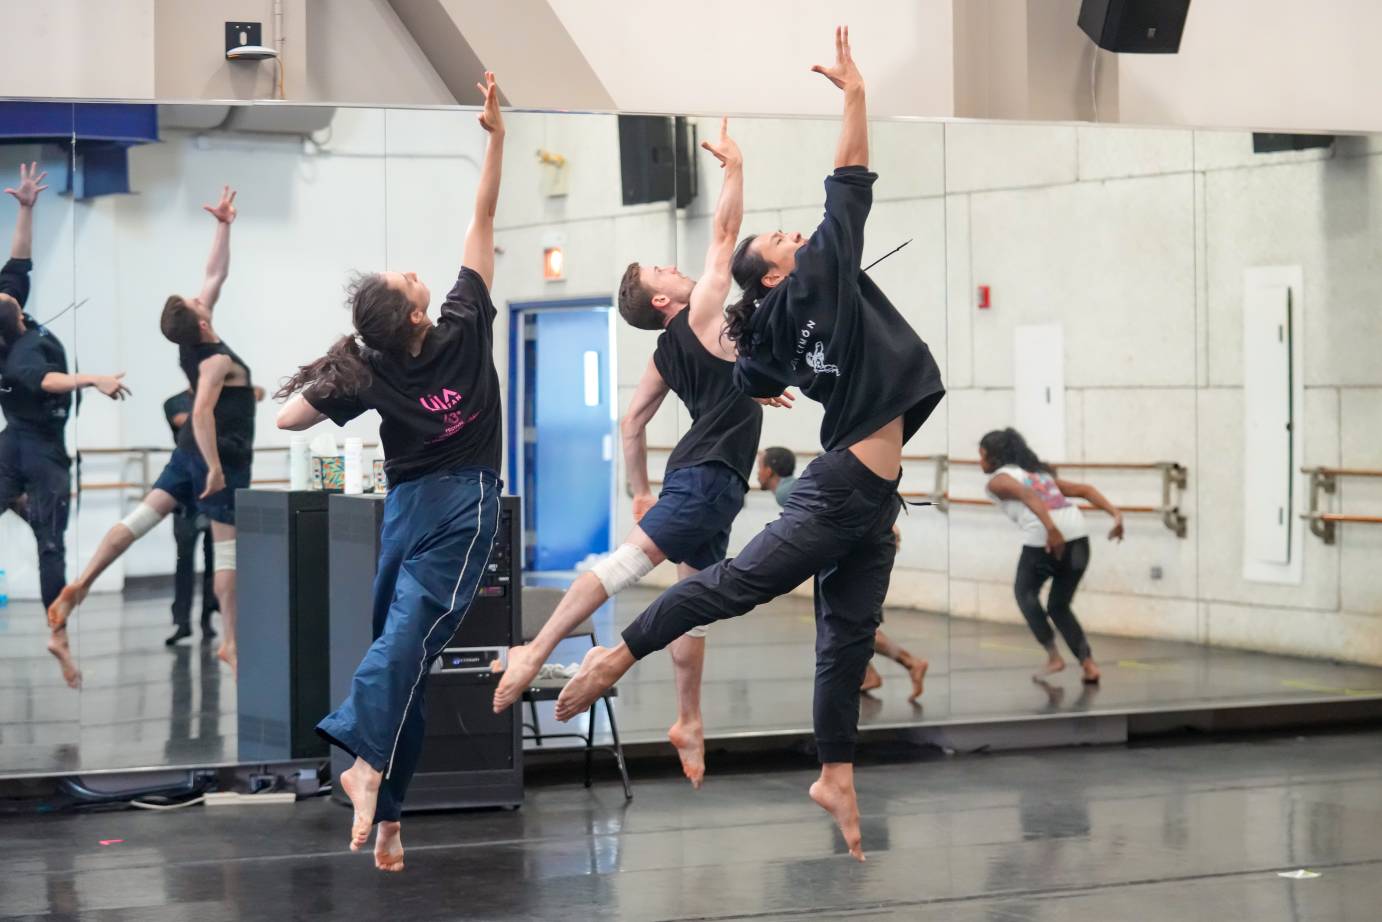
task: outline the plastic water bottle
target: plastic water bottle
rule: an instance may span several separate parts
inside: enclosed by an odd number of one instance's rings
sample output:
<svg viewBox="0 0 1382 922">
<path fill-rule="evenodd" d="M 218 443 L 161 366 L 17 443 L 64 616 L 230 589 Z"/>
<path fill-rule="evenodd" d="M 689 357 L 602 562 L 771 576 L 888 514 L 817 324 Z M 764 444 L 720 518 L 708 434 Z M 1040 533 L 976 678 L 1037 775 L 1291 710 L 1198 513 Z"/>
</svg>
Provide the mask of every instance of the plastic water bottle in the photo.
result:
<svg viewBox="0 0 1382 922">
<path fill-rule="evenodd" d="M 7 607 L 9 599 L 8 599 L 7 576 L 4 570 L 0 568 L 0 608 Z"/>
</svg>

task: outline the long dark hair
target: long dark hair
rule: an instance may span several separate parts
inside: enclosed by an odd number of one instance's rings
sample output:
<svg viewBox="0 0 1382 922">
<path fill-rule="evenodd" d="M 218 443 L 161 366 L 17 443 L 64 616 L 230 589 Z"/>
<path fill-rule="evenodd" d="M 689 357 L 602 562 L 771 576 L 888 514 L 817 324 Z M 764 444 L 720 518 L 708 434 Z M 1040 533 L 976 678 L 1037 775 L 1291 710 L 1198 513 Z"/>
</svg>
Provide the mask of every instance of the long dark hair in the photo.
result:
<svg viewBox="0 0 1382 922">
<path fill-rule="evenodd" d="M 310 386 L 322 396 L 353 395 L 368 387 L 373 377 L 368 361 L 371 352 L 396 355 L 406 353 L 414 337 L 414 326 L 410 319 L 414 306 L 402 291 L 389 286 L 381 273 L 356 275 L 347 286 L 347 299 L 352 311 L 352 320 L 356 333 L 342 337 L 329 348 L 325 356 L 303 366 L 279 388 L 274 397 L 281 400 Z"/>
<path fill-rule="evenodd" d="M 732 277 L 743 293 L 741 298 L 726 308 L 724 334 L 726 338 L 736 343 L 738 354 L 746 356 L 750 355 L 752 347 L 749 329 L 758 301 L 771 290 L 761 280 L 774 267 L 759 254 L 751 249 L 757 235 L 750 235 L 741 240 L 734 252 L 731 264 Z"/>
<path fill-rule="evenodd" d="M 980 441 L 980 446 L 995 466 L 1000 468 L 1007 465 L 1015 465 L 1029 472 L 1042 472 L 1054 475 L 1055 471 L 1050 465 L 1040 459 L 1018 431 L 1010 427 L 1002 430 L 989 431 Z"/>
</svg>

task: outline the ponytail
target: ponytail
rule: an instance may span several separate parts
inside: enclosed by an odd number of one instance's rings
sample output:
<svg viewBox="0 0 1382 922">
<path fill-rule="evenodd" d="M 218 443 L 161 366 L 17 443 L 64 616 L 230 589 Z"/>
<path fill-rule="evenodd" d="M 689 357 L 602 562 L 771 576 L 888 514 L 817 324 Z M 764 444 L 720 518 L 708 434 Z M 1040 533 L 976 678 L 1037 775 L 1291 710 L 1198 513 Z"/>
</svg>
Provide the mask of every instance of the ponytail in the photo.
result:
<svg viewBox="0 0 1382 922">
<path fill-rule="evenodd" d="M 279 388 L 274 397 L 280 400 L 309 387 L 320 396 L 354 396 L 370 386 L 374 377 L 369 362 L 374 353 L 404 355 L 414 338 L 415 329 L 410 317 L 415 307 L 401 290 L 390 286 L 383 274 L 357 274 L 347 286 L 347 298 L 352 310 L 352 320 L 357 334 L 344 336 L 332 345 L 324 357 L 303 366 Z"/>
<path fill-rule="evenodd" d="M 282 400 L 311 386 L 316 393 L 323 397 L 338 396 L 353 396 L 369 386 L 372 381 L 372 372 L 366 360 L 364 351 L 354 335 L 345 335 L 335 342 L 323 357 L 300 367 L 296 373 L 285 381 L 275 394 L 275 399 Z"/>
<path fill-rule="evenodd" d="M 736 248 L 731 261 L 731 274 L 743 293 L 740 299 L 727 307 L 725 313 L 724 336 L 736 344 L 738 355 L 749 356 L 752 350 L 751 323 L 759 302 L 771 289 L 763 283 L 763 278 L 773 267 L 751 248 L 757 235 L 750 235 L 742 240 Z"/>
<path fill-rule="evenodd" d="M 1002 430 L 989 431 L 981 440 L 980 445 L 986 454 L 996 467 L 1015 465 L 1029 472 L 1041 472 L 1054 475 L 1055 471 L 1049 464 L 1041 460 L 1016 429 L 1010 427 Z"/>
</svg>

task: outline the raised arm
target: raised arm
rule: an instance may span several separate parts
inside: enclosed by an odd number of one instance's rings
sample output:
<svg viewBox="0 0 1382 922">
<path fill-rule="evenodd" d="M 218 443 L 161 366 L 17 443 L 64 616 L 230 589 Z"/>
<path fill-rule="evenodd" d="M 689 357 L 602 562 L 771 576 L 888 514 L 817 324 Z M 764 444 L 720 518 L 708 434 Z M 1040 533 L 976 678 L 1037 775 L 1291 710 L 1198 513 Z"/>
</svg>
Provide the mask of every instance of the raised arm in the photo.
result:
<svg viewBox="0 0 1382 922">
<path fill-rule="evenodd" d="M 1065 544 L 1064 538 L 1054 523 L 1040 496 L 1034 490 L 1007 474 L 998 473 L 988 483 L 988 490 L 1000 499 L 1020 501 L 1025 504 L 1037 517 L 1047 532 L 1046 550 L 1053 556 L 1061 557 Z"/>
<path fill-rule="evenodd" d="M 632 398 L 630 406 L 620 425 L 622 444 L 630 490 L 633 494 L 633 507 L 635 523 L 654 504 L 647 472 L 647 454 L 646 427 L 658 410 L 670 389 L 650 359 Z"/>
<path fill-rule="evenodd" d="M 690 300 L 690 324 L 697 335 L 718 330 L 723 323 L 725 302 L 731 288 L 731 260 L 742 222 L 743 212 L 743 165 L 742 156 L 736 143 L 727 133 L 727 119 L 722 118 L 719 137 L 716 142 L 704 141 L 701 146 L 716 157 L 724 171 L 723 184 L 713 219 L 710 243 L 706 254 L 704 270 L 693 289 Z"/>
<path fill-rule="evenodd" d="M 837 27 L 835 36 L 836 58 L 834 65 L 829 67 L 818 65 L 812 67 L 812 71 L 823 75 L 844 92 L 844 105 L 842 125 L 835 160 L 835 167 L 858 166 L 867 167 L 869 163 L 868 132 L 864 81 L 852 58 L 848 31 L 846 27 Z"/>
<path fill-rule="evenodd" d="M 26 164 L 20 164 L 20 182 L 18 187 L 6 187 L 4 192 L 13 196 L 20 203 L 9 256 L 14 259 L 29 259 L 32 255 L 32 231 L 33 209 L 39 194 L 49 187 L 42 183 L 47 174 L 39 171 L 37 161 Z"/>
<path fill-rule="evenodd" d="M 1054 481 L 1064 496 L 1084 499 L 1114 518 L 1114 524 L 1109 534 L 1109 539 L 1121 541 L 1124 536 L 1124 525 L 1121 510 L 1092 485 L 1064 480 L 1058 478 Z"/>
<path fill-rule="evenodd" d="M 492 287 L 494 268 L 494 223 L 500 186 L 505 129 L 499 104 L 498 89 L 493 72 L 485 71 L 485 83 L 477 85 L 484 95 L 484 107 L 478 118 L 480 125 L 489 134 L 476 197 L 474 215 L 466 233 L 462 264 L 479 274 L 487 289 Z"/>
<path fill-rule="evenodd" d="M 225 481 L 218 450 L 214 410 L 225 382 L 233 367 L 232 362 L 228 355 L 218 354 L 204 360 L 199 365 L 197 384 L 191 423 L 196 444 L 208 469 L 205 488 L 200 497 L 208 497 L 225 488 Z"/>
<path fill-rule="evenodd" d="M 202 208 L 216 218 L 217 225 L 200 295 L 201 304 L 209 311 L 213 310 L 219 298 L 222 287 L 228 275 L 230 256 L 230 225 L 234 222 L 237 213 L 234 204 L 236 191 L 225 185 L 219 202 L 214 206 L 205 204 Z"/>
</svg>

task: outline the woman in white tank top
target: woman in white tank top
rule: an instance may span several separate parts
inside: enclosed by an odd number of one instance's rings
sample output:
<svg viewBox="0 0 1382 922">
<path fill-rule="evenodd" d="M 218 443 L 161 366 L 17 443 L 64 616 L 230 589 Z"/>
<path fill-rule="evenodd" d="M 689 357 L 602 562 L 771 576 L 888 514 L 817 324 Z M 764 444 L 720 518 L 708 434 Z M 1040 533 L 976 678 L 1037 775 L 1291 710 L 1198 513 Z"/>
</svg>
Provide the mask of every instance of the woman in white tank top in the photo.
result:
<svg viewBox="0 0 1382 922">
<path fill-rule="evenodd" d="M 1100 673 L 1083 630 L 1070 605 L 1089 562 L 1088 530 L 1082 511 L 1070 498 L 1084 499 L 1115 518 L 1108 539 L 1121 541 L 1124 533 L 1121 512 L 1091 485 L 1060 479 L 1050 466 L 1041 461 L 1014 428 L 991 431 L 979 442 L 980 466 L 990 477 L 985 491 L 1020 529 L 1024 541 L 1014 586 L 1017 602 L 1034 635 L 1047 652 L 1047 663 L 1035 677 L 1039 680 L 1066 667 L 1056 647 L 1053 623 L 1082 666 L 1082 680 L 1089 685 L 1099 683 Z M 1052 584 L 1046 607 L 1041 607 L 1040 590 L 1049 578 Z"/>
</svg>

